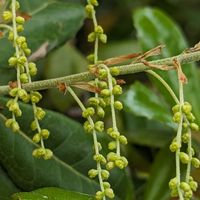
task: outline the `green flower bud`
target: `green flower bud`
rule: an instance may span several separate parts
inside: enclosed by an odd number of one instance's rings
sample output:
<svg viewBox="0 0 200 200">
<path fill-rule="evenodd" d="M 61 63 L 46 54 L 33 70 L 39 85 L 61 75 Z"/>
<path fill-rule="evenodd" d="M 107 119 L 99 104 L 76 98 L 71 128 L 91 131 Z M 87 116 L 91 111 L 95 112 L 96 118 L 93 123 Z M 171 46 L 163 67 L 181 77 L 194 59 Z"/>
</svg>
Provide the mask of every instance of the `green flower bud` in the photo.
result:
<svg viewBox="0 0 200 200">
<path fill-rule="evenodd" d="M 92 13 L 95 12 L 94 7 L 95 6 L 88 4 L 90 5 L 86 5 L 85 9 L 88 16 L 90 19 L 92 17 Z"/>
<path fill-rule="evenodd" d="M 173 190 L 177 189 L 177 178 L 175 177 L 176 178 L 172 178 L 169 182 L 169 187 L 172 191 Z"/>
<path fill-rule="evenodd" d="M 25 48 L 26 49 L 23 49 L 25 54 L 27 55 L 25 56 L 29 56 L 31 53 L 31 49 L 27 48 Z"/>
<path fill-rule="evenodd" d="M 94 6 L 98 6 L 99 5 L 97 0 L 89 0 L 89 3 L 93 5 Z"/>
<path fill-rule="evenodd" d="M 109 150 L 113 150 L 117 148 L 117 146 L 116 141 L 111 141 L 110 143 L 109 141 L 108 148 Z"/>
<path fill-rule="evenodd" d="M 13 132 L 16 132 L 20 130 L 20 128 L 18 122 L 14 121 L 13 122 L 11 125 L 11 128 Z"/>
<path fill-rule="evenodd" d="M 99 105 L 104 108 L 105 106 L 106 108 L 106 104 L 103 98 L 99 98 Z"/>
<path fill-rule="evenodd" d="M 185 122 L 183 122 L 183 128 L 186 129 L 188 128 L 188 124 Z"/>
<path fill-rule="evenodd" d="M 102 170 L 101 173 L 103 180 L 107 180 L 108 179 L 110 175 L 109 171 L 105 170 Z"/>
<path fill-rule="evenodd" d="M 90 99 L 88 100 L 90 105 L 93 106 L 97 106 L 99 103 L 99 99 L 95 97 L 90 97 L 92 98 L 88 98 Z"/>
<path fill-rule="evenodd" d="M 24 98 L 26 101 L 28 97 L 26 96 L 28 96 L 27 92 L 23 89 L 18 89 L 18 95 L 20 99 L 24 101 Z"/>
<path fill-rule="evenodd" d="M 88 107 L 87 109 L 82 112 L 82 117 L 87 118 L 90 116 L 93 116 L 95 113 L 95 111 L 93 107 Z"/>
<path fill-rule="evenodd" d="M 94 169 L 92 169 L 88 171 L 88 175 L 91 179 L 96 177 L 98 175 L 98 171 Z"/>
<path fill-rule="evenodd" d="M 21 47 L 23 50 L 27 48 L 28 48 L 28 46 L 26 42 L 26 38 L 22 40 L 24 40 L 25 41 L 21 41 L 20 46 L 21 44 Z"/>
<path fill-rule="evenodd" d="M 28 103 L 30 100 L 30 95 L 28 93 L 27 96 L 26 95 L 23 99 L 22 98 L 23 102 Z"/>
<path fill-rule="evenodd" d="M 111 187 L 109 182 L 103 182 L 103 185 L 104 189 L 110 188 Z"/>
<path fill-rule="evenodd" d="M 190 180 L 189 185 L 192 190 L 192 191 L 196 191 L 198 187 L 198 183 L 195 181 L 191 181 Z"/>
<path fill-rule="evenodd" d="M 87 120 L 84 124 L 84 126 L 83 126 L 85 131 L 89 133 L 92 133 L 94 129 L 94 128 Z"/>
<path fill-rule="evenodd" d="M 189 133 L 185 133 L 182 135 L 182 139 L 183 143 L 188 143 L 188 141 L 189 141 L 191 137 Z"/>
<path fill-rule="evenodd" d="M 106 169 L 110 171 L 111 170 L 115 167 L 115 163 L 111 161 L 109 161 L 106 165 Z"/>
<path fill-rule="evenodd" d="M 30 96 L 32 103 L 38 103 L 42 98 L 42 96 L 39 92 L 35 91 L 33 92 L 31 92 L 31 98 Z"/>
<path fill-rule="evenodd" d="M 32 122 L 30 126 L 32 131 L 35 131 L 37 128 L 37 124 L 35 120 L 33 121 Z"/>
<path fill-rule="evenodd" d="M 7 128 L 11 128 L 11 126 L 14 121 L 14 119 L 10 118 L 11 119 L 7 119 L 5 123 L 5 125 Z"/>
<path fill-rule="evenodd" d="M 39 133 L 38 133 L 34 135 L 32 139 L 34 143 L 39 143 L 41 139 L 41 137 Z"/>
<path fill-rule="evenodd" d="M 102 121 L 97 121 L 94 126 L 94 127 L 97 132 L 103 132 L 104 130 L 104 122 Z"/>
<path fill-rule="evenodd" d="M 14 88 L 10 90 L 9 93 L 10 96 L 15 97 L 17 96 L 19 89 L 20 88 Z"/>
<path fill-rule="evenodd" d="M 108 86 L 107 82 L 103 81 L 99 81 L 98 83 L 98 87 L 102 89 L 107 89 L 108 87 Z"/>
<path fill-rule="evenodd" d="M 116 153 L 112 152 L 109 152 L 107 155 L 107 160 L 110 161 L 116 161 L 119 157 Z"/>
<path fill-rule="evenodd" d="M 46 113 L 42 108 L 38 107 L 36 109 L 35 115 L 38 120 L 42 120 L 44 117 Z"/>
<path fill-rule="evenodd" d="M 26 42 L 26 38 L 23 36 L 18 36 L 16 40 L 16 43 L 21 46 L 23 42 L 24 44 Z"/>
<path fill-rule="evenodd" d="M 27 62 L 27 58 L 24 56 L 20 56 L 18 59 L 18 63 L 22 65 L 23 65 Z"/>
<path fill-rule="evenodd" d="M 190 128 L 194 131 L 199 131 L 199 126 L 195 123 L 191 123 L 190 126 Z"/>
<path fill-rule="evenodd" d="M 25 20 L 23 17 L 19 16 L 16 17 L 16 22 L 19 24 L 24 24 Z"/>
<path fill-rule="evenodd" d="M 98 73 L 98 77 L 101 79 L 107 78 L 108 74 L 107 70 L 105 69 L 99 69 Z"/>
<path fill-rule="evenodd" d="M 114 104 L 115 109 L 120 110 L 124 109 L 123 108 L 123 104 L 119 101 L 115 101 Z"/>
<path fill-rule="evenodd" d="M 189 158 L 188 154 L 184 153 L 185 152 L 180 152 L 179 156 L 180 160 L 183 164 L 188 164 L 190 162 L 190 158 Z"/>
<path fill-rule="evenodd" d="M 32 153 L 32 156 L 36 158 L 38 158 L 38 150 L 36 149 L 34 149 Z"/>
<path fill-rule="evenodd" d="M 118 67 L 112 67 L 111 69 L 110 67 L 110 72 L 112 76 L 118 76 L 120 73 L 120 69 L 119 71 Z"/>
<path fill-rule="evenodd" d="M 191 113 L 192 109 L 192 107 L 190 103 L 187 102 L 186 101 L 182 107 L 182 111 L 186 114 L 187 114 Z"/>
<path fill-rule="evenodd" d="M 181 119 L 182 115 L 181 112 L 176 112 L 173 117 L 173 121 L 176 123 L 179 123 Z"/>
<path fill-rule="evenodd" d="M 20 79 L 22 83 L 28 83 L 29 81 L 28 75 L 26 73 L 22 73 L 20 76 Z"/>
<path fill-rule="evenodd" d="M 124 163 L 121 159 L 117 159 L 116 161 L 115 159 L 115 164 L 118 168 L 123 169 L 125 168 L 125 164 Z"/>
<path fill-rule="evenodd" d="M 14 39 L 14 35 L 13 31 L 10 31 L 8 36 L 8 40 L 13 41 Z"/>
<path fill-rule="evenodd" d="M 101 118 L 104 118 L 105 114 L 105 112 L 103 108 L 99 106 L 97 107 L 97 111 L 96 111 L 98 116 Z"/>
<path fill-rule="evenodd" d="M 94 54 L 91 54 L 87 56 L 87 60 L 92 63 L 94 63 Z"/>
<path fill-rule="evenodd" d="M 50 132 L 46 129 L 42 129 L 40 133 L 41 137 L 44 139 L 48 139 L 48 138 L 50 134 Z"/>
<path fill-rule="evenodd" d="M 17 32 L 21 32 L 25 30 L 24 29 L 23 25 L 17 25 Z"/>
<path fill-rule="evenodd" d="M 190 199 L 193 195 L 193 194 L 192 190 L 185 192 L 184 196 L 185 198 L 189 198 Z"/>
<path fill-rule="evenodd" d="M 189 148 L 188 146 L 187 151 L 188 155 L 190 151 L 192 156 L 193 155 L 195 154 L 195 153 L 193 148 Z"/>
<path fill-rule="evenodd" d="M 172 196 L 170 197 L 178 197 L 178 189 L 174 189 L 172 190 L 170 195 Z"/>
<path fill-rule="evenodd" d="M 106 190 L 105 188 L 105 194 L 108 198 L 113 199 L 115 196 L 113 190 L 111 188 L 107 188 Z"/>
<path fill-rule="evenodd" d="M 172 107 L 172 111 L 174 114 L 180 111 L 180 105 L 178 104 Z"/>
<path fill-rule="evenodd" d="M 102 146 L 100 142 L 97 143 L 98 147 L 98 150 L 101 151 L 102 150 Z M 95 148 L 94 147 L 94 149 L 95 149 Z"/>
<path fill-rule="evenodd" d="M 17 63 L 17 58 L 15 57 L 10 57 L 8 61 L 10 67 L 11 66 L 12 67 L 16 65 Z"/>
<path fill-rule="evenodd" d="M 53 152 L 49 149 L 45 149 L 45 154 L 43 156 L 44 160 L 48 160 L 52 158 L 53 156 Z"/>
<path fill-rule="evenodd" d="M 120 135 L 119 138 L 118 138 L 121 144 L 126 145 L 128 143 L 127 139 L 124 135 Z"/>
<path fill-rule="evenodd" d="M 112 138 L 117 139 L 119 138 L 120 134 L 118 131 L 113 131 L 108 134 L 112 137 Z"/>
<path fill-rule="evenodd" d="M 101 90 L 100 94 L 105 97 L 111 96 L 110 95 L 110 93 L 109 89 L 105 89 Z"/>
<path fill-rule="evenodd" d="M 122 93 L 122 87 L 118 85 L 115 85 L 113 88 L 112 94 L 113 93 L 115 95 L 121 95 Z"/>
<path fill-rule="evenodd" d="M 187 118 L 189 122 L 194 122 L 195 120 L 195 116 L 191 113 L 187 114 L 186 113 L 186 118 Z"/>
<path fill-rule="evenodd" d="M 181 182 L 180 184 L 180 188 L 185 192 L 192 190 L 191 189 L 189 184 L 185 182 Z"/>
<path fill-rule="evenodd" d="M 28 64 L 29 70 L 29 72 L 31 76 L 35 76 L 37 73 L 37 68 L 35 63 L 31 62 Z"/>
<path fill-rule="evenodd" d="M 93 156 L 93 159 L 97 162 L 99 162 L 103 164 L 106 164 L 106 160 L 104 156 L 101 154 L 97 154 Z"/>
<path fill-rule="evenodd" d="M 91 32 L 88 36 L 88 42 L 94 42 L 96 38 L 96 34 L 93 32 Z"/>
<path fill-rule="evenodd" d="M 110 96 L 108 97 L 104 97 L 104 101 L 108 107 L 109 105 L 110 107 L 111 101 L 111 100 Z"/>
<path fill-rule="evenodd" d="M 102 200 L 104 196 L 104 193 L 101 191 L 97 191 L 95 197 L 96 200 Z"/>
<path fill-rule="evenodd" d="M 37 154 L 39 158 L 43 157 L 44 156 L 46 152 L 45 148 L 40 147 L 40 148 L 37 149 Z"/>
<path fill-rule="evenodd" d="M 102 43 L 106 44 L 104 43 L 107 43 L 107 35 L 105 34 L 101 34 L 99 35 L 99 39 Z"/>
<path fill-rule="evenodd" d="M 192 165 L 196 168 L 199 168 L 200 166 L 200 160 L 196 158 L 192 158 L 191 161 Z"/>
<path fill-rule="evenodd" d="M 2 16 L 4 21 L 8 22 L 12 20 L 12 12 L 8 11 L 4 11 Z"/>
<path fill-rule="evenodd" d="M 103 28 L 99 25 L 98 24 L 95 28 L 95 33 L 100 34 L 102 34 L 104 32 Z"/>
</svg>

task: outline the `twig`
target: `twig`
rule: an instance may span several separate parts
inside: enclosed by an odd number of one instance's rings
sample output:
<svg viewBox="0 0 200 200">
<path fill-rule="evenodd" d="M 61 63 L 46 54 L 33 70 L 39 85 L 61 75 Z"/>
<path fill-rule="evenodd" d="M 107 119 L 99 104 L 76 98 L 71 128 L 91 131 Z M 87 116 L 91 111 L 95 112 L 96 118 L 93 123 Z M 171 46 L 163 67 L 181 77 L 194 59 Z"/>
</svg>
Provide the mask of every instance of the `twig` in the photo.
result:
<svg viewBox="0 0 200 200">
<path fill-rule="evenodd" d="M 70 85 L 73 83 L 84 81 L 89 81 L 95 78 L 95 75 L 94 75 L 89 72 L 82 72 L 84 73 L 80 73 L 63 77 L 39 81 L 37 81 L 30 83 L 25 84 L 21 87 L 28 91 L 33 90 L 42 90 L 56 87 L 60 83 L 64 83 L 68 85 Z M 173 64 L 173 60 L 176 59 L 182 64 L 198 61 L 200 60 L 200 51 L 194 51 L 196 52 L 183 53 L 176 56 L 149 62 L 151 64 L 165 65 L 169 65 Z M 120 71 L 120 75 L 131 74 L 140 72 L 148 70 L 153 68 L 146 66 L 142 63 L 134 63 L 136 64 L 122 65 L 117 67 Z M 7 85 L 3 86 L 0 86 L 0 95 L 4 95 L 9 93 L 10 87 Z"/>
</svg>

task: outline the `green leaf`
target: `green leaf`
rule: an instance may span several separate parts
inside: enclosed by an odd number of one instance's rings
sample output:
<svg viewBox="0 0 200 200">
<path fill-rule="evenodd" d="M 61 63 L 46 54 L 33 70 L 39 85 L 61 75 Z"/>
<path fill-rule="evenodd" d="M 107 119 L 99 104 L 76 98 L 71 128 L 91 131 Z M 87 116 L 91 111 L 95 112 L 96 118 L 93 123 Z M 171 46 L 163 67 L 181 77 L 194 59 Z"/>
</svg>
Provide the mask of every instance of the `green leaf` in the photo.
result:
<svg viewBox="0 0 200 200">
<path fill-rule="evenodd" d="M 148 181 L 146 187 L 144 195 L 144 200 L 153 200 L 157 199 L 162 200 L 169 200 L 170 198 L 170 193 L 168 185 L 169 180 L 175 176 L 174 174 L 175 172 L 175 165 L 174 154 L 170 152 L 168 146 L 170 145 L 167 145 L 166 148 L 164 148 L 159 152 L 154 161 L 154 163 L 151 169 L 150 176 Z"/>
<path fill-rule="evenodd" d="M 58 1 L 46 0 L 40 1 L 36 1 L 20 0 L 22 9 L 22 11 L 28 13 L 32 18 L 26 22 L 24 27 L 25 31 L 21 34 L 26 36 L 28 43 L 29 47 L 31 48 L 33 52 L 39 48 L 43 44 L 48 41 L 48 52 L 63 43 L 72 38 L 80 28 L 82 26 L 85 15 L 83 6 L 78 4 L 68 3 L 62 3 Z M 13 49 L 11 44 L 6 38 L 0 39 L 0 55 L 1 53 L 0 62 L 0 67 L 8 67 L 7 61 L 13 53 Z M 5 73 L 4 76 L 5 82 L 0 82 L 0 84 L 4 84 L 11 80 Z"/>
<path fill-rule="evenodd" d="M 12 181 L 8 176 L 4 170 L 3 170 L 1 166 L 0 167 L 0 199 L 3 200 L 10 200 L 11 195 L 14 193 L 19 191 L 19 189 L 14 185 Z"/>
<path fill-rule="evenodd" d="M 26 191 L 33 190 L 42 187 L 50 187 L 54 186 L 89 194 L 94 194 L 98 188 L 98 184 L 87 177 L 88 170 L 95 167 L 95 163 L 92 158 L 93 156 L 91 137 L 84 133 L 82 126 L 78 123 L 58 113 L 46 110 L 46 117 L 41 122 L 41 127 L 49 130 L 51 134 L 49 138 L 45 143 L 45 146 L 53 150 L 55 157 L 51 160 L 45 161 L 36 159 L 32 157 L 32 151 L 35 147 L 35 146 L 30 139 L 33 135 L 33 133 L 30 129 L 30 124 L 33 119 L 32 108 L 30 105 L 20 104 L 23 112 L 23 117 L 19 121 L 21 128 L 27 135 L 22 132 L 19 134 L 13 134 L 11 130 L 6 128 L 4 124 L 4 119 L 2 119 L 2 115 L 0 115 L 0 129 L 2 130 L 0 136 L 0 160 L 8 172 L 13 181 L 15 181 L 16 185 Z M 130 178 L 125 172 L 120 170 L 112 174 L 111 184 L 114 189 L 115 187 L 116 195 L 122 196 L 127 194 L 121 194 L 121 185 L 126 185 L 126 190 L 129 196 L 132 188 L 132 183 L 130 182 Z M 5 105 L 6 100 L 2 98 L 0 100 L 0 104 Z M 4 114 L 7 116 L 11 115 L 4 109 Z M 126 200 L 132 200 L 131 197 Z"/>
<path fill-rule="evenodd" d="M 121 99 L 123 102 L 125 111 L 129 112 L 136 115 L 136 116 L 140 116 L 145 117 L 150 120 L 155 120 L 162 123 L 167 125 L 170 127 L 174 127 L 173 123 L 172 122 L 172 118 L 170 112 L 165 103 L 165 102 L 149 89 L 143 85 L 139 82 L 137 82 L 130 86 L 130 88 L 122 95 Z"/>
<path fill-rule="evenodd" d="M 133 114 L 126 111 L 126 112 L 123 113 L 123 123 L 125 128 L 126 126 L 126 135 L 128 138 L 129 143 L 138 144 L 140 145 L 154 147 L 159 148 L 163 147 L 171 140 L 174 133 L 171 128 L 168 127 L 154 120 L 149 120 L 144 117 L 138 117 Z"/>
<path fill-rule="evenodd" d="M 182 32 L 176 23 L 168 16 L 164 13 L 158 9 L 148 8 L 143 8 L 137 10 L 134 14 L 133 19 L 134 17 L 134 23 L 137 30 L 139 42 L 140 42 L 143 49 L 144 50 L 150 49 L 160 44 L 165 44 L 166 46 L 165 50 L 162 52 L 163 57 L 167 57 L 176 55 L 182 52 L 187 48 L 187 44 Z M 187 77 L 189 82 L 188 84 L 184 86 L 185 96 L 185 100 L 191 102 L 193 106 L 194 113 L 200 123 L 199 101 L 200 103 L 199 82 L 199 78 L 197 69 L 194 64 L 188 64 L 183 66 L 183 70 Z M 177 75 L 175 71 L 159 72 L 159 73 L 169 84 L 175 91 L 178 95 L 178 86 Z M 174 104 L 169 97 L 169 95 L 163 88 L 160 83 L 154 81 L 162 94 L 164 94 L 165 97 L 171 105 Z"/>
<path fill-rule="evenodd" d="M 44 199 L 53 200 L 94 200 L 94 197 L 84 194 L 65 190 L 58 188 L 51 187 L 49 188 L 44 188 L 40 189 L 27 193 L 28 192 L 18 193 L 14 194 L 12 197 L 13 200 L 46 200 Z"/>
</svg>

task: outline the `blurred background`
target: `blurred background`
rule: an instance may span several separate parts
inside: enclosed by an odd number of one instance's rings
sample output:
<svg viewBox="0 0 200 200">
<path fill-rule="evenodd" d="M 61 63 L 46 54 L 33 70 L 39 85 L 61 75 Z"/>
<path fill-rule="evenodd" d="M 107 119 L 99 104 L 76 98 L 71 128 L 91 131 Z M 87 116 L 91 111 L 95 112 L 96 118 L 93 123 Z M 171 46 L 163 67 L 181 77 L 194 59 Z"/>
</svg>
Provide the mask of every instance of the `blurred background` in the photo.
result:
<svg viewBox="0 0 200 200">
<path fill-rule="evenodd" d="M 129 161 L 129 168 L 126 173 L 128 179 L 125 185 L 123 181 L 114 188 L 119 189 L 119 195 L 122 200 L 176 200 L 170 197 L 170 192 L 168 188 L 168 181 L 175 175 L 174 154 L 169 151 L 169 145 L 175 134 L 176 127 L 172 121 L 171 107 L 175 104 L 173 100 L 158 81 L 144 73 L 139 73 L 118 77 L 125 80 L 124 93 L 118 98 L 124 103 L 124 110 L 117 114 L 117 118 L 120 130 L 127 136 L 129 143 L 123 150 Z M 153 59 L 173 56 L 181 53 L 186 49 L 194 45 L 200 41 L 200 28 L 199 24 L 200 18 L 200 0 L 165 0 L 161 1 L 151 0 L 101 0 L 97 9 L 97 19 L 99 24 L 103 27 L 105 32 L 108 36 L 108 41 L 106 45 L 100 45 L 99 52 L 99 59 L 102 60 L 112 57 L 137 52 L 143 52 L 164 43 L 166 47 L 161 55 Z M 53 16 L 54 12 L 44 16 L 37 10 L 42 2 L 38 0 L 30 1 L 21 0 L 22 4 L 22 11 L 33 16 L 27 24 L 25 33 L 33 50 L 36 50 L 48 38 L 50 42 L 48 53 L 45 57 L 37 61 L 39 72 L 35 80 L 54 78 L 81 72 L 86 70 L 89 63 L 84 57 L 93 52 L 93 44 L 87 43 L 87 36 L 92 30 L 92 24 L 90 20 L 86 19 L 84 14 L 81 14 L 81 22 L 75 29 L 71 30 L 74 25 L 67 22 L 68 27 L 61 29 L 62 33 L 57 33 L 57 29 L 46 25 L 39 22 L 47 20 L 46 16 Z M 48 109 L 61 113 L 70 118 L 80 123 L 84 122 L 81 116 L 81 111 L 72 98 L 68 95 L 64 96 L 56 89 L 52 89 L 47 91 L 43 91 L 43 99 L 40 105 Z M 197 122 L 200 126 L 200 76 L 199 63 L 191 63 L 183 66 L 183 70 L 186 74 L 189 82 L 185 87 L 185 99 L 192 103 Z M 2 79 L 0 81 L 1 84 L 5 84 L 10 80 L 14 80 L 14 72 L 6 73 L 6 60 L 12 52 L 8 51 L 5 58 L 0 58 Z M 178 88 L 177 77 L 175 72 L 158 72 L 169 84 L 177 94 Z M 200 137 L 199 132 L 193 134 L 194 146 L 198 158 L 200 154 Z M 87 105 L 87 100 L 92 94 L 82 90 L 75 90 L 83 102 Z M 64 4 L 67 2 L 80 6 L 85 4 L 85 1 L 73 0 L 58 0 Z M 200 183 L 200 170 L 192 170 L 193 178 Z M 106 126 L 109 126 L 111 120 L 109 114 L 106 117 Z M 200 199 L 200 189 L 195 194 L 194 200 Z M 7 45 L 3 38 L 0 42 L 0 45 Z M 68 12 L 66 15 L 75 16 L 77 12 L 72 13 Z M 19 188 L 26 191 L 23 186 L 18 183 Z M 1 48 L 0 53 L 5 55 L 5 50 Z M 65 20 L 62 16 L 57 20 L 62 19 L 65 25 Z M 53 146 L 51 142 L 47 143 L 49 147 Z M 125 190 L 128 181 L 129 190 Z M 119 187 L 124 188 L 124 193 L 120 190 Z M 84 174 L 86 174 L 85 170 L 80 171 Z M 3 163 L 4 168 L 9 171 L 6 167 Z M 45 23 L 51 23 L 50 20 Z M 32 28 L 35 24 L 36 28 Z M 45 31 L 45 27 L 49 32 Z M 4 159 L 0 162 L 4 163 Z M 57 154 L 60 155 L 58 150 Z"/>
</svg>

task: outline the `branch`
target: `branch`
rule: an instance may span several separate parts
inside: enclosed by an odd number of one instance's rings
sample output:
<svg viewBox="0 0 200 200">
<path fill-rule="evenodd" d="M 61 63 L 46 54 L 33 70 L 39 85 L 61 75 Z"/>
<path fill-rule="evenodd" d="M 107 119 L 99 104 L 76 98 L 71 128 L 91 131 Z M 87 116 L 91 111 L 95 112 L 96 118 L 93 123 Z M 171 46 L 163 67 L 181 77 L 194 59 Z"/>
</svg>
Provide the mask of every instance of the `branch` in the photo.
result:
<svg viewBox="0 0 200 200">
<path fill-rule="evenodd" d="M 77 82 L 88 81 L 95 79 L 95 75 L 90 73 L 91 72 L 82 72 L 84 73 L 80 73 L 63 77 L 39 81 L 34 81 L 36 82 L 29 83 L 22 85 L 23 88 L 28 91 L 35 90 L 42 90 L 57 87 L 59 83 L 65 83 L 66 85 L 70 85 Z M 173 64 L 173 60 L 176 59 L 182 64 L 198 61 L 200 60 L 200 51 L 195 51 L 197 52 L 193 52 L 183 53 L 176 56 L 158 60 L 153 61 L 149 62 L 150 64 L 159 65 L 171 65 Z M 120 75 L 131 74 L 140 72 L 155 68 L 153 68 L 146 66 L 142 63 L 135 63 L 133 64 L 123 65 L 118 67 L 120 70 Z M 7 85 L 3 86 L 0 86 L 0 95 L 4 95 L 9 93 L 10 87 Z"/>
</svg>

